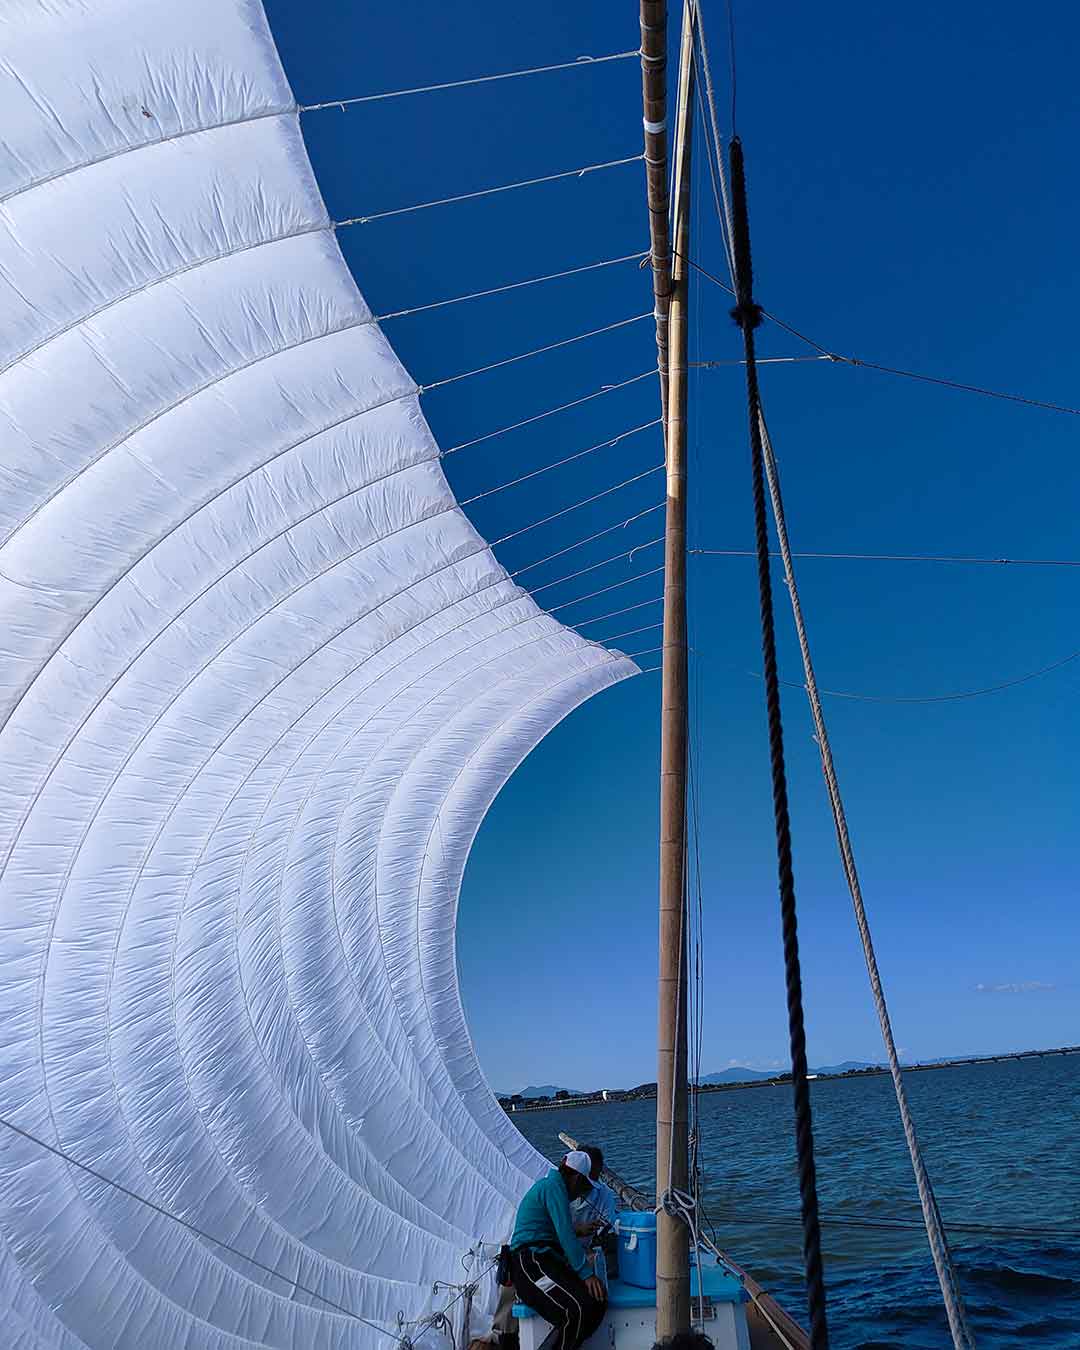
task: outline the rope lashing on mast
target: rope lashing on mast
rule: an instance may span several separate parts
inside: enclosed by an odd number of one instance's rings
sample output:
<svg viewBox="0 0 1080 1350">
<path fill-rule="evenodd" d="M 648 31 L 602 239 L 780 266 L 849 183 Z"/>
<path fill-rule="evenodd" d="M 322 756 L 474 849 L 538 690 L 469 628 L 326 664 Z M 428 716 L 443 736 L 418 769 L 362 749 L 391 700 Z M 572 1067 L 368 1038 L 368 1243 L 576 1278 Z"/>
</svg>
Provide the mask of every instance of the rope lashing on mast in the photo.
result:
<svg viewBox="0 0 1080 1350">
<path fill-rule="evenodd" d="M 741 142 L 736 136 L 730 146 L 733 229 L 733 251 L 736 267 L 736 305 L 731 314 L 742 331 L 744 344 L 763 659 L 777 851 L 796 1128 L 796 1143 L 811 1344 L 812 1350 L 826 1350 L 829 1344 L 803 1009 L 796 908 L 770 569 L 760 395 L 755 358 L 754 330 L 761 323 L 762 311 L 753 298 L 753 279 L 744 162 Z"/>
</svg>

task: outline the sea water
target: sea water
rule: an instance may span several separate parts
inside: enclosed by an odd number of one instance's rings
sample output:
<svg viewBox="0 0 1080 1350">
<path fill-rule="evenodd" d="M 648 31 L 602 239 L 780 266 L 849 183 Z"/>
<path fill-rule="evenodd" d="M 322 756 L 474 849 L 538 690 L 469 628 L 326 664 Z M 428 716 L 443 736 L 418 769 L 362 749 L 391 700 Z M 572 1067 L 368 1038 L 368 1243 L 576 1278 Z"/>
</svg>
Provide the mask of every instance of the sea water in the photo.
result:
<svg viewBox="0 0 1080 1350">
<path fill-rule="evenodd" d="M 980 1350 L 1030 1345 L 1080 1348 L 1080 1056 L 1060 1056 L 908 1073 L 908 1094 L 925 1159 L 951 1240 L 960 1283 Z M 935 1350 L 951 1345 L 889 1077 L 875 1076 L 811 1083 L 831 1341 L 835 1350 L 871 1350 L 876 1347 Z M 702 1095 L 700 1109 L 705 1211 L 719 1243 L 800 1321 L 806 1324 L 790 1085 L 746 1088 Z M 654 1100 L 514 1113 L 514 1124 L 549 1158 L 560 1154 L 559 1131 L 602 1147 L 613 1170 L 651 1194 L 654 1180 Z M 962 1231 L 987 1225 L 993 1232 Z"/>
</svg>

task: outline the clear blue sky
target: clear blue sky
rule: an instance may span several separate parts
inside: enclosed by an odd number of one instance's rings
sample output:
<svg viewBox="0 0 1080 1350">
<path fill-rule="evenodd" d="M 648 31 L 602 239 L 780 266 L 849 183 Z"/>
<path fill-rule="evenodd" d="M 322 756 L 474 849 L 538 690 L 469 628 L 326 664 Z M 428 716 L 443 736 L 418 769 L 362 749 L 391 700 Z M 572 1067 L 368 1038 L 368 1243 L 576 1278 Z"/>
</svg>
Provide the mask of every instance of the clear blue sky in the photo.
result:
<svg viewBox="0 0 1080 1350">
<path fill-rule="evenodd" d="M 748 157 L 758 299 L 833 350 L 1064 403 L 1080 404 L 1075 151 L 1080 132 L 1080 11 L 1056 5 L 1040 20 L 999 1 L 931 7 L 755 5 L 738 3 L 738 121 Z M 1077 1042 L 1079 663 L 1005 693 L 958 703 L 901 705 L 831 700 L 826 711 L 899 1043 L 913 1057 Z M 490 1082 L 502 1089 L 549 1081 L 580 1088 L 653 1079 L 659 676 L 649 673 L 604 695 L 566 721 L 518 770 L 481 829 L 465 879 L 458 959 L 473 1035 Z M 793 545 L 803 550 L 1079 557 L 1080 420 L 848 369 L 818 364 L 766 368 L 763 397 L 782 467 Z M 704 1070 L 783 1062 L 786 1034 L 763 711 L 752 562 L 692 558 L 691 615 L 702 780 L 707 986 Z M 638 67 L 628 62 L 307 116 L 307 141 L 332 214 L 341 219 L 637 153 L 642 139 Z M 826 688 L 918 696 L 986 686 L 1043 666 L 1080 647 L 1080 571 L 805 561 L 799 573 L 819 675 Z M 271 0 L 268 11 L 298 98 L 311 102 L 628 49 L 638 42 L 634 0 L 452 7 L 426 0 L 360 7 L 343 0 Z M 640 165 L 395 218 L 342 232 L 345 254 L 374 309 L 385 312 L 636 251 L 647 241 Z M 785 709 L 811 1063 L 879 1056 L 880 1046 L 802 694 L 788 690 Z M 649 309 L 648 277 L 632 264 L 390 323 L 386 331 L 421 384 Z M 428 395 L 426 413 L 445 447 L 650 368 L 652 327 L 646 322 Z M 692 384 L 693 547 L 746 548 L 752 537 L 741 371 L 702 372 Z M 447 460 L 454 489 L 466 497 L 655 417 L 657 390 L 650 379 Z M 478 527 L 495 538 L 658 462 L 662 445 L 655 429 L 470 508 Z M 509 567 L 525 565 L 660 499 L 655 477 L 515 540 L 499 552 Z M 703 282 L 694 301 L 692 360 L 738 356 L 727 297 Z M 536 585 L 654 537 L 657 515 L 527 575 Z M 656 549 L 542 594 L 552 605 L 657 565 Z M 566 620 L 595 616 L 660 594 L 655 576 L 565 611 Z M 694 253 L 714 271 L 723 261 L 702 181 Z M 726 32 L 718 0 L 706 12 L 727 130 Z M 659 618 L 655 607 L 582 629 L 598 638 Z M 799 676 L 787 610 L 779 607 L 783 675 Z M 775 328 L 761 337 L 767 353 L 804 350 Z M 655 629 L 620 644 L 633 653 L 659 641 Z"/>
</svg>

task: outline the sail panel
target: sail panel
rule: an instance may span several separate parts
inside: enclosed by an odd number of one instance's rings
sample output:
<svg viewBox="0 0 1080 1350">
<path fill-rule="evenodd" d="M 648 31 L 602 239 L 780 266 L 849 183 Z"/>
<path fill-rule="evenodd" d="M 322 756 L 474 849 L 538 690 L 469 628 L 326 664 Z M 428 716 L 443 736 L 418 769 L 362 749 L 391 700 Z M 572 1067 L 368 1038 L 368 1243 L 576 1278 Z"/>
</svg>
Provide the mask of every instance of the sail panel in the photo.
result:
<svg viewBox="0 0 1080 1350">
<path fill-rule="evenodd" d="M 417 393 L 346 269 L 307 158 L 295 106 L 260 5 L 248 1 L 16 0 L 5 11 L 0 170 L 0 999 L 0 1114 L 99 1176 L 10 1131 L 0 1176 L 0 1305 L 18 1343 L 37 1346 L 373 1347 L 434 1307 L 433 1281 L 459 1282 L 468 1248 L 504 1239 L 515 1199 L 544 1165 L 496 1104 L 478 1066 L 460 1001 L 454 948 L 457 902 L 468 851 L 487 807 L 521 758 L 573 707 L 637 670 L 632 661 L 567 630 L 510 579 L 454 501 Z"/>
</svg>

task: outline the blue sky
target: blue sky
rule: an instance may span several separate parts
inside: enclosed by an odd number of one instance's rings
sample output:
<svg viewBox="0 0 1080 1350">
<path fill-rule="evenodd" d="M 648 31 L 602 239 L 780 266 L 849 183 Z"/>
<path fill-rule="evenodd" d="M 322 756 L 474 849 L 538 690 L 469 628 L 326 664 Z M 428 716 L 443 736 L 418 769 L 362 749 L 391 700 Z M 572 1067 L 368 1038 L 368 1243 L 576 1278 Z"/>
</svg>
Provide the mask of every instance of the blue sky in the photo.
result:
<svg viewBox="0 0 1080 1350">
<path fill-rule="evenodd" d="M 1061 5 L 1044 24 L 997 0 L 940 7 L 754 5 L 738 3 L 738 121 L 748 160 L 758 299 L 827 347 L 876 361 L 1080 405 L 1075 157 L 1080 101 L 1073 63 L 1080 13 Z M 1077 663 L 1002 694 L 960 702 L 899 704 L 829 700 L 826 713 L 899 1043 L 912 1057 L 1071 1043 L 1078 1037 Z M 463 993 L 484 1071 L 500 1089 L 553 1081 L 583 1088 L 653 1079 L 659 679 L 648 673 L 574 713 L 521 767 L 484 822 L 466 875 L 458 933 Z M 1077 558 L 1080 420 L 828 364 L 767 367 L 762 392 L 782 471 L 793 546 L 803 550 Z M 771 819 L 752 562 L 694 556 L 689 574 L 706 922 L 705 1069 L 782 1063 L 786 1036 Z M 342 219 L 638 153 L 641 139 L 638 67 L 632 61 L 305 116 L 307 142 L 332 215 Z M 820 681 L 828 689 L 918 697 L 991 685 L 1048 665 L 1080 647 L 1080 570 L 804 561 L 799 575 Z M 269 15 L 299 100 L 313 102 L 634 48 L 637 6 L 627 0 L 511 7 L 481 0 L 463 10 L 424 0 L 374 7 L 331 0 L 271 0 Z M 380 314 L 643 249 L 647 238 L 641 166 L 633 165 L 470 203 L 408 214 L 342 231 L 342 247 L 364 293 Z M 787 690 L 785 708 L 810 1057 L 820 1063 L 881 1053 L 802 694 Z M 423 384 L 649 310 L 648 275 L 626 263 L 516 293 L 387 322 L 387 333 Z M 425 409 L 442 446 L 451 446 L 649 369 L 655 357 L 648 320 L 428 395 Z M 743 548 L 752 541 L 742 373 L 727 369 L 697 373 L 692 388 L 692 548 Z M 647 379 L 446 460 L 453 487 L 466 497 L 655 418 L 656 384 Z M 658 463 L 663 451 L 655 427 L 469 509 L 489 539 L 510 532 Z M 499 556 L 515 569 L 658 502 L 656 475 L 506 544 Z M 691 359 L 731 359 L 739 353 L 727 297 L 704 281 L 693 296 Z M 526 575 L 536 586 L 656 536 L 656 514 Z M 542 593 L 550 605 L 650 570 L 661 560 L 656 548 Z M 573 622 L 660 595 L 653 575 L 559 612 Z M 713 271 L 724 263 L 701 177 L 693 253 Z M 706 8 L 725 132 L 729 95 L 722 7 Z M 655 621 L 654 606 L 581 628 L 596 638 Z M 782 674 L 799 676 L 787 610 L 779 607 Z M 764 329 L 765 353 L 802 352 L 795 338 Z M 619 644 L 634 653 L 660 641 L 653 629 Z"/>
</svg>

